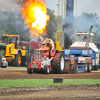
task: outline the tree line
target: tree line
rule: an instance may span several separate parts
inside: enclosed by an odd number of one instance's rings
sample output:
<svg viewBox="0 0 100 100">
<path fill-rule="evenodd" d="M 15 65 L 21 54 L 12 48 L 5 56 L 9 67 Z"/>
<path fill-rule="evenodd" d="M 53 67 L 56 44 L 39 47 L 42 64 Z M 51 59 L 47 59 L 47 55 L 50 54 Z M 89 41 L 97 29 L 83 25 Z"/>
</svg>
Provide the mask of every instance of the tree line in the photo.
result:
<svg viewBox="0 0 100 100">
<path fill-rule="evenodd" d="M 2 40 L 2 34 L 10 34 L 15 35 L 13 34 L 18 35 L 20 35 L 21 38 L 23 38 L 23 41 L 30 41 L 30 34 L 31 34 L 29 30 L 31 29 L 25 27 L 28 25 L 25 24 L 25 20 L 22 17 L 22 13 L 20 11 L 16 10 L 8 11 L 10 10 L 2 10 L 4 11 L 0 11 L 0 16 L 1 14 L 0 19 L 0 40 Z M 94 26 L 92 31 L 94 34 L 93 41 L 98 41 L 96 40 L 100 41 L 100 23 L 99 16 L 95 13 L 96 14 L 90 13 L 92 14 L 84 13 L 83 11 L 82 15 L 77 17 L 77 23 L 75 23 L 76 18 L 75 20 L 74 18 L 74 28 L 76 24 L 77 26 L 77 32 L 80 31 L 89 31 L 90 26 L 92 25 Z M 47 13 L 50 17 L 49 21 L 47 23 L 47 28 L 46 26 L 47 33 L 48 34 L 44 37 L 49 38 L 53 39 L 54 42 L 56 42 L 56 34 L 58 21 L 56 20 L 58 19 L 53 10 L 47 8 Z"/>
<path fill-rule="evenodd" d="M 23 41 L 30 41 L 30 34 L 31 34 L 29 30 L 31 29 L 25 27 L 28 25 L 25 24 L 25 20 L 22 18 L 22 14 L 21 12 L 17 10 L 13 11 L 9 11 L 5 10 L 4 11 L 0 11 L 0 16 L 1 14 L 0 19 L 0 41 L 2 38 L 2 34 L 9 34 L 16 35 L 20 35 L 21 38 L 23 38 Z M 57 29 L 57 19 L 55 15 L 53 10 L 47 9 L 47 13 L 50 17 L 50 21 L 49 19 L 46 29 L 47 29 L 47 35 L 44 37 L 49 38 L 50 38 L 54 40 L 54 42 L 56 38 L 55 36 Z"/>
</svg>

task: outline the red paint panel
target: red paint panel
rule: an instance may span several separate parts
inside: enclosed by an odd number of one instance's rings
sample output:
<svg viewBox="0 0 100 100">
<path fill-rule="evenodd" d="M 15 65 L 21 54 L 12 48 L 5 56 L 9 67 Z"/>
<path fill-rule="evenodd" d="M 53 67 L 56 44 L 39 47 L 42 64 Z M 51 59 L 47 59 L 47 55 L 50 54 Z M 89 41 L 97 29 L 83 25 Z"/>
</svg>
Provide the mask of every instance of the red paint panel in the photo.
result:
<svg viewBox="0 0 100 100">
<path fill-rule="evenodd" d="M 54 57 L 54 56 L 56 52 L 57 51 L 53 51 L 51 54 L 51 58 Z"/>
<path fill-rule="evenodd" d="M 49 50 L 47 50 L 46 53 L 46 57 L 50 58 L 49 57 Z"/>
<path fill-rule="evenodd" d="M 42 63 L 38 64 L 38 69 L 41 69 L 41 64 Z"/>
<path fill-rule="evenodd" d="M 89 63 L 87 62 L 92 63 L 92 58 L 86 58 L 85 61 L 85 63 Z"/>
<path fill-rule="evenodd" d="M 31 69 L 31 63 L 29 63 L 28 67 L 29 65 L 29 69 Z"/>
<path fill-rule="evenodd" d="M 23 41 L 23 43 L 27 43 L 31 45 L 32 49 L 37 49 L 41 48 L 43 42 L 35 42 L 31 41 L 33 42 L 27 41 Z M 54 47 L 56 50 L 56 42 L 54 42 Z"/>
<path fill-rule="evenodd" d="M 49 65 L 49 71 L 51 71 L 51 65 Z"/>
</svg>

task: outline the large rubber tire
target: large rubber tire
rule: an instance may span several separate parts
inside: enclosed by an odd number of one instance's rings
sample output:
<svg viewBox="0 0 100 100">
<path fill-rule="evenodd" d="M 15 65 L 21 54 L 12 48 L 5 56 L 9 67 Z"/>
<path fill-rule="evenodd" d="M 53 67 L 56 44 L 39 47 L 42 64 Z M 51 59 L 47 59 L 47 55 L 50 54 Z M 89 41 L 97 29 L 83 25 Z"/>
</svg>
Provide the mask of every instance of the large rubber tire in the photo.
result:
<svg viewBox="0 0 100 100">
<path fill-rule="evenodd" d="M 86 63 L 84 68 L 84 72 L 87 72 L 88 68 L 88 64 Z"/>
<path fill-rule="evenodd" d="M 13 64 L 9 62 L 8 61 L 8 66 L 13 66 Z"/>
<path fill-rule="evenodd" d="M 98 66 L 94 66 L 94 70 L 98 70 Z"/>
<path fill-rule="evenodd" d="M 62 52 L 58 52 L 60 53 L 56 53 L 54 58 L 51 63 L 51 66 L 54 74 L 62 74 L 64 72 L 65 64 L 64 56 Z"/>
<path fill-rule="evenodd" d="M 29 51 L 25 50 L 26 51 L 25 56 L 20 57 L 22 58 L 21 61 L 22 59 L 21 63 L 21 66 L 23 66 L 27 67 L 28 63 L 27 65 L 28 56 L 28 52 Z"/>
<path fill-rule="evenodd" d="M 33 73 L 33 69 L 29 69 L 29 66 L 27 66 L 27 70 L 28 74 L 32 74 Z"/>
<path fill-rule="evenodd" d="M 28 61 L 28 57 L 29 56 L 25 57 L 24 58 L 22 61 L 21 66 L 23 66 L 27 67 L 28 66 L 27 59 Z"/>
<path fill-rule="evenodd" d="M 38 73 L 39 71 L 39 69 L 35 68 L 33 70 L 34 73 Z"/>
<path fill-rule="evenodd" d="M 6 68 L 8 66 L 1 66 L 1 68 Z"/>
<path fill-rule="evenodd" d="M 46 65 L 44 67 L 44 74 L 49 74 L 49 67 L 50 66 Z"/>
<path fill-rule="evenodd" d="M 91 72 L 92 68 L 92 64 L 90 62 L 87 67 L 87 72 Z"/>
<path fill-rule="evenodd" d="M 100 65 L 99 63 L 98 69 L 100 69 Z"/>
<path fill-rule="evenodd" d="M 13 65 L 18 67 L 21 66 L 21 54 L 19 52 L 15 57 L 14 62 L 13 60 Z"/>
</svg>

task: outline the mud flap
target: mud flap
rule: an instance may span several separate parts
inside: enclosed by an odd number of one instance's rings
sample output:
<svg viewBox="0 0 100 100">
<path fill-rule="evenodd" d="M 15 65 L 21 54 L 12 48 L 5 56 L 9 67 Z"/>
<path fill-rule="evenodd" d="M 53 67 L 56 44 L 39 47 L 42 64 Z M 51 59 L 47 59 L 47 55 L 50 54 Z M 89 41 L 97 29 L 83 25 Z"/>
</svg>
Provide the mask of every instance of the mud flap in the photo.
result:
<svg viewBox="0 0 100 100">
<path fill-rule="evenodd" d="M 69 59 L 65 59 L 65 66 L 64 73 L 68 73 L 69 75 L 70 71 L 69 68 L 70 64 L 70 60 Z"/>
<path fill-rule="evenodd" d="M 74 55 L 70 55 L 70 59 L 65 59 L 65 67 L 64 72 L 70 74 L 77 73 L 77 69 L 78 65 L 77 67 L 78 63 L 77 65 L 77 60 L 76 60 Z"/>
</svg>

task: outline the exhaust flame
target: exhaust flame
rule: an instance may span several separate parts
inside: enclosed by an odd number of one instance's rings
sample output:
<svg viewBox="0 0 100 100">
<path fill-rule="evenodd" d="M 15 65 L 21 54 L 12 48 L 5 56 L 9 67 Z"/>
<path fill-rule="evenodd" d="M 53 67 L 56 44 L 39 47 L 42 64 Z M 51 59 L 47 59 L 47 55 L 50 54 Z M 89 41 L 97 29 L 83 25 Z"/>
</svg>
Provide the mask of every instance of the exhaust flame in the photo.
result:
<svg viewBox="0 0 100 100">
<path fill-rule="evenodd" d="M 40 36 L 42 34 L 46 34 L 46 29 L 47 21 L 49 20 L 49 16 L 45 13 L 47 13 L 45 2 L 41 0 L 30 0 L 23 6 L 25 7 L 21 8 L 21 11 L 23 15 L 23 18 L 25 18 L 25 22 L 30 29 L 31 34 L 35 34 L 35 36 Z"/>
</svg>

